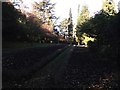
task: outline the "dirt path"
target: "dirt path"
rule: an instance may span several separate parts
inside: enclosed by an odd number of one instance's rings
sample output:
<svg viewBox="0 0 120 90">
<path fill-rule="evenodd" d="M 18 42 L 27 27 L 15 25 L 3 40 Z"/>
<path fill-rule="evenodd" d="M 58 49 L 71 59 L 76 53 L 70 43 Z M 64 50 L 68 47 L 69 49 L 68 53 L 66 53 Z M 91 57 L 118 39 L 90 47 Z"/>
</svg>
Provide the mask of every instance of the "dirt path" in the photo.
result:
<svg viewBox="0 0 120 90">
<path fill-rule="evenodd" d="M 95 58 L 94 55 L 91 54 L 87 48 L 79 47 L 75 46 L 67 46 L 67 48 L 62 51 L 53 58 L 52 59 L 48 64 L 44 65 L 44 67 L 40 68 L 39 68 L 33 73 L 32 73 L 30 78 L 26 80 L 21 84 L 17 84 L 16 87 L 17 88 L 82 88 L 82 90 L 84 90 L 88 88 L 91 88 L 95 90 L 97 89 L 104 90 L 115 90 L 113 89 L 119 90 L 119 75 L 118 66 L 116 60 L 105 60 L 102 58 Z M 38 57 L 38 53 L 34 58 Z M 61 50 L 59 49 L 57 48 L 57 50 Z M 33 52 L 32 53 L 33 55 Z M 40 63 L 39 64 L 40 66 Z"/>
<path fill-rule="evenodd" d="M 66 45 L 52 45 L 48 47 L 44 47 L 28 48 L 22 49 L 15 52 L 9 53 L 3 53 L 2 58 L 2 64 L 3 68 L 2 66 L 3 82 L 2 80 L 3 87 L 11 88 L 14 87 L 21 87 L 21 83 L 22 83 L 27 80 L 30 79 L 33 74 L 41 68 L 45 66 L 48 63 L 53 60 L 53 59 L 67 48 Z"/>
<path fill-rule="evenodd" d="M 68 61 L 70 58 L 70 56 L 74 48 L 75 47 L 70 46 L 69 47 L 55 58 L 50 63 L 40 70 L 34 74 L 32 78 L 28 81 L 25 82 L 24 87 L 31 88 L 50 88 L 50 87 L 54 88 L 58 88 L 59 86 L 59 82 L 62 78 L 62 76 L 65 71 L 64 71 L 68 63 Z"/>
<path fill-rule="evenodd" d="M 119 81 L 120 79 L 118 77 L 119 74 L 117 62 L 114 60 L 104 60 L 101 58 L 92 58 L 95 56 L 91 54 L 88 50 L 88 49 L 83 48 L 79 47 L 75 47 L 74 52 L 72 52 L 71 57 L 69 60 L 69 62 L 66 69 L 64 73 L 64 75 L 61 85 L 61 87 L 70 88 L 80 88 L 84 89 L 91 88 L 97 90 L 95 89 L 110 90 L 120 90 L 118 89 L 119 87 Z"/>
<path fill-rule="evenodd" d="M 36 74 L 30 81 L 26 82 L 26 87 L 33 88 L 82 88 L 83 90 L 86 89 L 91 88 L 96 90 L 97 89 L 111 90 L 118 89 L 119 87 L 118 69 L 117 64 L 115 61 L 104 60 L 100 60 L 96 58 L 93 58 L 93 56 L 88 50 L 88 49 L 80 47 L 73 47 L 67 51 L 63 52 L 59 57 L 60 58 L 53 61 L 53 62 L 44 68 L 44 69 L 37 73 Z M 61 56 L 64 55 L 64 57 Z"/>
</svg>

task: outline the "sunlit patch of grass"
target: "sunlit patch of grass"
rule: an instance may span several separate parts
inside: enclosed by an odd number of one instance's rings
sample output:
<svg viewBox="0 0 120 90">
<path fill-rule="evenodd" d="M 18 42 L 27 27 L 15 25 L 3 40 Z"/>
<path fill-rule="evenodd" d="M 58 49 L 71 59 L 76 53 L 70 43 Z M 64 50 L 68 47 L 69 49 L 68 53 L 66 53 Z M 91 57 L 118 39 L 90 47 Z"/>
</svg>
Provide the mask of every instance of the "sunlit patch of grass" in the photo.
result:
<svg viewBox="0 0 120 90">
<path fill-rule="evenodd" d="M 82 41 L 85 45 L 86 48 L 88 45 L 89 40 L 90 41 L 94 42 L 95 40 L 96 39 L 89 36 L 87 35 L 89 34 L 83 33 L 82 36 Z"/>
</svg>

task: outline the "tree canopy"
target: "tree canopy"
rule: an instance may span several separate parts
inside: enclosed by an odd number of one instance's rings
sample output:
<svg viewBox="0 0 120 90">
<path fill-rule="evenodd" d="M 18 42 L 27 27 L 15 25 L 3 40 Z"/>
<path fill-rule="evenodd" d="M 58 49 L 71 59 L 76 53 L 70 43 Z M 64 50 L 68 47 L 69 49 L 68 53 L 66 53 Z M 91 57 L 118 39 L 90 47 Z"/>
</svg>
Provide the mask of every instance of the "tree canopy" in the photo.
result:
<svg viewBox="0 0 120 90">
<path fill-rule="evenodd" d="M 56 36 L 51 32 L 50 33 L 48 29 L 51 28 L 50 25 L 47 25 L 47 28 L 44 28 L 45 24 L 43 27 L 43 23 L 42 19 L 44 18 L 38 18 L 35 14 L 29 13 L 22 13 L 21 10 L 16 9 L 13 5 L 13 4 L 9 2 L 5 2 L 3 3 L 2 4 L 2 12 L 3 32 L 2 31 L 3 37 L 3 41 L 23 41 L 32 42 L 30 41 L 39 42 L 44 42 L 42 41 L 50 42 L 50 40 L 57 40 Z M 50 39 L 45 39 L 48 38 Z"/>
<path fill-rule="evenodd" d="M 52 19 L 55 19 L 56 18 L 54 14 L 54 8 L 55 4 L 51 3 L 50 0 L 44 0 L 42 1 L 38 2 L 40 3 L 35 2 L 34 6 L 33 4 L 34 10 L 33 11 L 43 22 L 44 23 L 52 24 Z"/>
<path fill-rule="evenodd" d="M 103 6 L 106 6 L 93 17 L 89 18 L 91 19 L 85 20 L 85 22 L 81 24 L 83 25 L 78 25 L 79 29 L 79 32 L 77 33 L 81 33 L 81 35 L 85 33 L 89 36 L 95 38 L 95 40 L 92 44 L 92 42 L 88 42 L 88 44 L 92 51 L 98 55 L 111 58 L 115 58 L 118 57 L 119 53 L 119 47 L 120 41 L 119 39 L 120 33 L 119 31 L 120 27 L 119 23 L 120 13 L 116 14 L 113 5 L 114 7 L 113 1 L 109 2 L 107 1 L 105 2 L 104 2 Z"/>
</svg>

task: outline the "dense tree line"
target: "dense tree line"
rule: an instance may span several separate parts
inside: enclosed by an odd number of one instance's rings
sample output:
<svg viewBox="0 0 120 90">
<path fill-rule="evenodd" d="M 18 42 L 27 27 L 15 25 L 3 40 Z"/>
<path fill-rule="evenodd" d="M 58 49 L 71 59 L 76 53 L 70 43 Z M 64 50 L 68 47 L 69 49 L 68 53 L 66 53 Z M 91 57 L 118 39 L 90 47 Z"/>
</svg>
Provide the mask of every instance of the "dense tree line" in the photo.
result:
<svg viewBox="0 0 120 90">
<path fill-rule="evenodd" d="M 119 54 L 120 48 L 119 49 L 120 43 L 120 39 L 119 41 L 120 35 L 120 12 L 118 13 L 116 13 L 115 9 L 114 11 L 113 3 L 111 2 L 105 2 L 103 6 L 104 8 L 96 14 L 96 15 L 85 22 L 80 26 L 79 31 L 81 33 L 85 33 L 89 35 L 90 37 L 94 37 L 96 39 L 95 42 L 89 42 L 88 44 L 91 51 L 97 55 L 104 57 L 106 57 L 110 59 L 114 59 L 119 57 L 120 53 Z M 105 4 L 106 3 L 108 4 Z"/>
<path fill-rule="evenodd" d="M 50 25 L 51 24 L 47 24 L 46 28 L 44 28 L 46 24 L 45 23 L 49 21 L 50 22 L 51 18 L 50 14 L 49 20 L 47 19 L 43 18 L 46 20 L 48 20 L 48 21 L 44 22 L 42 19 L 42 18 L 37 17 L 36 15 L 31 13 L 27 13 L 27 15 L 21 12 L 21 10 L 16 9 L 13 5 L 13 4 L 9 2 L 5 2 L 3 3 L 2 4 L 2 36 L 3 42 L 6 41 L 20 41 L 24 42 L 22 41 L 31 42 L 42 42 L 40 43 L 53 41 L 57 42 L 57 40 L 58 40 L 56 35 L 52 34 L 53 33 L 46 29 L 48 29 Z M 52 10 L 52 9 L 53 8 L 49 9 Z M 51 12 L 48 13 L 51 14 Z M 51 22 L 52 24 L 52 21 Z"/>
</svg>

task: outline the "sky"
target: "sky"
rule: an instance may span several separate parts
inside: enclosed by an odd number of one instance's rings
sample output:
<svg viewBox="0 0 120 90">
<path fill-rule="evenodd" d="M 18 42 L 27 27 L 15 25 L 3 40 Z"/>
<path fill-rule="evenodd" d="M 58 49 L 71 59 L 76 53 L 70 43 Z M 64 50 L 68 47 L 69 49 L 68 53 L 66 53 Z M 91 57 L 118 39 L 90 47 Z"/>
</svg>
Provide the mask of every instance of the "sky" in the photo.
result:
<svg viewBox="0 0 120 90">
<path fill-rule="evenodd" d="M 69 11 L 70 7 L 72 11 L 73 20 L 75 23 L 78 13 L 78 6 L 80 3 L 80 9 L 81 9 L 83 5 L 87 5 L 89 9 L 90 13 L 90 15 L 93 15 L 93 13 L 100 10 L 102 5 L 102 4 L 101 0 L 53 0 L 51 1 L 56 2 L 56 10 L 55 8 L 56 14 L 58 17 L 59 15 L 61 20 L 66 17 L 68 17 L 69 13 Z"/>
<path fill-rule="evenodd" d="M 96 12 L 101 10 L 102 6 L 102 0 L 51 0 L 52 2 L 56 2 L 56 9 L 55 9 L 57 17 L 58 16 L 60 16 L 60 20 L 61 20 L 66 17 L 68 17 L 69 13 L 69 9 L 71 8 L 72 9 L 73 21 L 75 23 L 77 19 L 78 11 L 78 4 L 80 4 L 80 11 L 83 5 L 87 5 L 90 12 L 90 16 L 94 16 L 94 15 Z M 117 6 L 119 0 L 114 0 Z"/>
<path fill-rule="evenodd" d="M 80 4 L 80 9 L 81 9 L 83 5 L 87 5 L 90 12 L 90 16 L 93 16 L 95 12 L 99 11 L 100 9 L 101 11 L 102 4 L 102 0 L 51 0 L 51 2 L 56 3 L 55 8 L 55 15 L 58 16 L 60 21 L 62 21 L 62 19 L 67 18 L 69 14 L 69 10 L 71 7 L 73 19 L 74 24 L 76 22 L 78 13 L 77 14 L 78 10 L 78 4 Z M 25 3 L 26 3 L 28 7 L 31 7 L 30 3 L 33 3 L 33 1 L 42 1 L 40 0 L 23 0 L 24 2 Z M 120 0 L 114 0 L 117 6 L 118 1 L 120 1 Z"/>
</svg>

